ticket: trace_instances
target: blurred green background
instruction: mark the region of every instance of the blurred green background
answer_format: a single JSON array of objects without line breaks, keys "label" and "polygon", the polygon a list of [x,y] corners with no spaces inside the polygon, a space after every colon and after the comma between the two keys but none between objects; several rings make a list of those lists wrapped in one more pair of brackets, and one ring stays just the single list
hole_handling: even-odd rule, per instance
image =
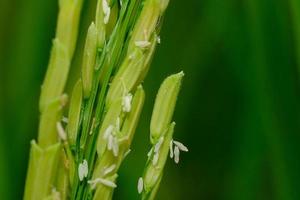
[{"label": "blurred green background", "polygon": [[[181,155],[181,162],[178,166],[169,160],[166,167],[163,181],[157,199],[162,200],[201,200],[263,200],[300,200],[300,82],[299,78],[300,54],[300,0],[171,0],[161,35],[162,43],[158,49],[150,72],[145,82],[147,98],[141,121],[132,147],[133,151],[123,165],[120,174],[118,187],[114,199],[138,199],[136,187],[138,177],[142,174],[147,152],[150,148],[148,140],[150,115],[156,93],[161,82],[167,75],[183,70],[186,74],[174,118],[177,123],[175,137],[189,147],[190,152]],[[0,165],[0,199],[22,199],[29,152],[29,141],[36,137],[38,121],[38,101],[40,89],[47,65],[52,38],[54,37],[57,11],[57,0],[0,0]],[[87,12],[95,0],[90,0],[90,5],[85,4],[79,37],[84,38],[87,23],[90,16]]]}]

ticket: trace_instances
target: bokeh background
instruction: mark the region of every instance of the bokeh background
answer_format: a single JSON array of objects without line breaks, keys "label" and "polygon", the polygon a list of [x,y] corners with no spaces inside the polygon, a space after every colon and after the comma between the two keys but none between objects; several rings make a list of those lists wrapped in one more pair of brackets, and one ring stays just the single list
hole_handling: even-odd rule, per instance
[{"label": "bokeh background", "polygon": [[[177,123],[175,137],[189,147],[190,152],[181,155],[181,161],[178,166],[169,160],[167,164],[157,199],[162,200],[254,200],[300,200],[300,82],[299,78],[300,54],[300,0],[171,0],[161,35],[162,43],[158,49],[150,72],[144,84],[147,94],[147,98],[141,121],[132,147],[133,151],[123,165],[120,173],[119,184],[114,199],[128,200],[138,199],[136,188],[137,180],[143,170],[147,152],[150,148],[148,140],[150,115],[156,93],[161,82],[167,75],[183,70],[186,75],[174,118]],[[0,198],[6,200],[22,199],[29,152],[29,141],[36,137],[38,121],[38,101],[40,89],[48,61],[51,41],[54,36],[58,5],[56,0],[0,0],[0,166]],[[95,0],[87,0],[83,11],[80,32],[79,49],[85,34],[87,23],[93,14],[87,11],[93,7]]]}]

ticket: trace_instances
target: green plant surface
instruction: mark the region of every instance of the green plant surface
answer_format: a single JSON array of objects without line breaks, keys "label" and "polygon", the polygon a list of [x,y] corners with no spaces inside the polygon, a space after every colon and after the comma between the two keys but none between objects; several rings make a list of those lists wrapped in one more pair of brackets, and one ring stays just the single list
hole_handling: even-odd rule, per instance
[{"label": "green plant surface", "polygon": [[[144,106],[134,139],[131,146],[132,150],[120,167],[117,180],[118,186],[114,191],[114,199],[139,199],[137,184],[139,177],[143,174],[144,166],[147,160],[145,153],[152,147],[149,143],[150,120],[156,93],[163,79],[171,73],[184,70],[185,76],[173,119],[176,123],[175,136],[189,147],[189,153],[182,155],[180,164],[176,166],[167,161],[164,171],[164,176],[157,194],[157,199],[210,199],[214,200],[251,199],[289,199],[296,200],[300,198],[298,190],[300,177],[299,146],[300,118],[298,28],[299,11],[297,1],[271,0],[228,0],[224,1],[210,0],[192,0],[188,2],[179,0],[172,0],[166,13],[160,35],[161,44],[157,46],[153,62],[143,85],[146,95]],[[37,137],[39,116],[38,105],[41,84],[45,74],[55,30],[58,10],[58,2],[51,0],[0,0],[0,106],[1,110],[0,125],[0,150],[1,198],[6,199],[21,199],[24,191],[25,177],[29,156],[30,140]],[[70,94],[81,73],[82,58],[79,52],[83,50],[88,28],[95,17],[96,0],[89,0],[84,4],[79,31],[78,46],[75,51],[76,57],[71,64],[74,69],[70,74],[65,91]]]}]

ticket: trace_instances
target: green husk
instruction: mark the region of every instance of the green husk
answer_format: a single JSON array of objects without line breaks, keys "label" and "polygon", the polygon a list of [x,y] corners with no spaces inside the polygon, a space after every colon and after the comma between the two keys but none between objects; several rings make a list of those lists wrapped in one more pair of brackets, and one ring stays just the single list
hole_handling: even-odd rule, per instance
[{"label": "green husk", "polygon": [[83,57],[82,70],[82,79],[84,95],[85,98],[88,98],[90,94],[92,87],[93,78],[95,62],[97,50],[97,43],[98,31],[93,21],[88,29],[84,51]]},{"label": "green husk", "polygon": [[131,91],[137,86],[137,82],[139,78],[143,68],[144,62],[145,57],[140,49],[135,49],[132,54],[126,57],[121,67],[116,75],[113,80],[108,92],[106,103],[109,107],[111,103],[117,99],[119,99],[123,97],[124,93],[127,93]]},{"label": "green husk", "polygon": [[185,73],[181,72],[180,73],[173,75],[172,75],[165,79],[160,88],[157,95],[152,115],[150,127],[150,139],[152,143],[153,144],[157,142],[158,140],[167,129],[172,119],[177,99],[178,94],[180,89],[182,79]]},{"label": "green husk", "polygon": [[67,80],[70,64],[70,60],[71,60],[66,47],[58,40],[60,39],[55,39],[53,42],[53,46],[52,48],[51,55],[48,68],[42,87],[40,99],[40,111],[43,112],[51,102],[52,101],[62,94]]},{"label": "green husk", "polygon": [[79,24],[81,10],[84,0],[59,0],[59,13],[57,23],[56,36],[61,42],[65,47],[67,50],[69,58],[71,59],[73,55],[75,49],[78,32],[78,28]]},{"label": "green husk", "polygon": [[56,143],[58,141],[57,124],[61,119],[62,117],[62,112],[63,106],[66,104],[67,98],[66,94],[61,96],[52,102],[47,106],[42,114],[41,113],[39,127],[38,142],[41,147],[47,147],[51,145]]},{"label": "green husk", "polygon": [[29,165],[26,183],[26,187],[24,196],[24,200],[40,200],[44,198],[50,194],[55,179],[55,175],[57,171],[57,167],[60,156],[61,148],[61,144],[57,143],[46,148],[41,148],[35,141],[31,141],[31,148]]},{"label": "green husk", "polygon": [[83,96],[82,85],[82,81],[80,80],[79,79],[77,83],[76,83],[72,92],[72,95],[70,103],[68,118],[68,124],[67,128],[68,132],[68,140],[70,145],[73,146],[77,143],[76,142],[78,131],[79,126],[81,109]]},{"label": "green husk", "polygon": [[70,181],[69,174],[69,170],[70,164],[66,154],[64,150],[61,150],[60,155],[59,165],[57,175],[56,185],[56,189],[59,193],[60,197],[60,200],[65,200],[69,199]]}]

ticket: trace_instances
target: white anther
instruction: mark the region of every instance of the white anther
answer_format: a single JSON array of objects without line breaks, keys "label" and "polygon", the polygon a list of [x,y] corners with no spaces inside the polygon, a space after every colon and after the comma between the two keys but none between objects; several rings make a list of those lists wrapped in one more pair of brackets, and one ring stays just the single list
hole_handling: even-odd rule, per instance
[{"label": "white anther", "polygon": [[88,164],[86,160],[83,160],[83,162],[79,164],[78,170],[79,180],[81,181],[88,176]]}]

